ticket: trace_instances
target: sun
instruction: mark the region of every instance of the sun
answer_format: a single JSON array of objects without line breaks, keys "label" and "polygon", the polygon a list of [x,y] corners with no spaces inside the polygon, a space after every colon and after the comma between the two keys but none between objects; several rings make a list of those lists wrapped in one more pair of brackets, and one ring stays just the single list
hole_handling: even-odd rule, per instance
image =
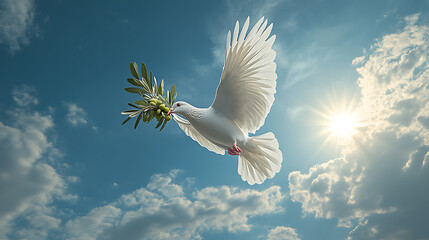
[{"label": "sun", "polygon": [[366,118],[363,110],[359,106],[353,98],[336,98],[331,95],[331,97],[326,99],[325,104],[320,105],[318,108],[312,107],[311,109],[314,114],[315,112],[314,124],[319,127],[319,131],[315,133],[315,136],[324,140],[320,147],[322,149],[329,145],[333,146],[337,149],[341,149],[360,137],[366,124],[364,120]]},{"label": "sun", "polygon": [[329,123],[328,129],[331,133],[337,136],[345,138],[349,138],[353,136],[356,132],[357,122],[356,115],[355,117],[353,113],[342,113],[335,115],[331,116],[328,120],[328,125]]},{"label": "sun", "polygon": [[324,137],[324,141],[321,147],[322,148],[329,144],[333,144],[336,149],[340,149],[346,146],[354,140],[360,136],[362,127],[364,126],[362,115],[357,109],[353,107],[355,105],[350,105],[346,108],[336,106],[332,108],[325,109],[325,112],[319,114],[320,120],[319,118],[318,124],[321,128],[318,134],[318,136]]},{"label": "sun", "polygon": [[351,107],[349,108],[334,107],[327,110],[322,114],[318,114],[322,117],[319,121],[319,125],[321,125],[320,135],[326,138],[324,144],[325,145],[329,142],[333,142],[337,146],[342,146],[348,144],[355,136],[359,134],[359,129],[362,125],[362,121],[360,117],[359,111]]}]

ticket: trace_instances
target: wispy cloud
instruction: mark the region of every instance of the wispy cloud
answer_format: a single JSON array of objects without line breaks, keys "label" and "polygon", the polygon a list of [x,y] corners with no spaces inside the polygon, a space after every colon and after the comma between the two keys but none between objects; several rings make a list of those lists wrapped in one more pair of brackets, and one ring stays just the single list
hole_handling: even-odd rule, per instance
[{"label": "wispy cloud", "polygon": [[233,1],[226,1],[227,7],[227,12],[219,17],[219,19],[215,19],[216,24],[210,22],[208,26],[210,36],[213,43],[212,52],[214,57],[213,66],[218,67],[223,66],[226,48],[226,37],[229,30],[233,31],[236,21],[239,20],[243,24],[247,16],[250,16],[251,22],[256,23],[260,18],[264,16],[269,19],[272,11],[280,4],[283,2],[279,0],[270,0],[258,1],[250,0],[240,1],[241,2]]},{"label": "wispy cloud", "polygon": [[298,32],[301,40],[298,42],[289,42],[286,40],[280,41],[274,46],[277,53],[276,60],[278,67],[278,72],[284,73],[277,79],[283,89],[287,89],[302,81],[311,81],[319,78],[318,74],[325,71],[324,70],[325,65],[321,64],[341,55],[340,46],[331,47],[332,40],[338,38],[348,30],[347,25],[339,23],[332,26],[327,26],[314,29],[305,29],[305,31]]},{"label": "wispy cloud", "polygon": [[344,156],[312,167],[307,174],[296,171],[289,174],[290,195],[293,201],[302,203],[303,212],[314,213],[317,218],[339,218],[338,226],[351,227],[348,239],[420,239],[428,236],[428,229],[420,223],[426,221],[429,208],[426,201],[429,197],[429,193],[425,190],[429,181],[429,169],[426,162],[429,157],[429,132],[424,121],[429,111],[429,74],[428,51],[429,41],[428,26],[417,25],[419,15],[415,14],[405,18],[405,27],[396,33],[386,35],[371,47],[371,51],[361,60],[363,65],[358,70],[360,76],[358,80],[362,95],[361,104],[366,110],[370,124],[360,138],[350,144],[344,152]]},{"label": "wispy cloud", "polygon": [[8,45],[10,54],[14,54],[16,51],[20,50],[22,45],[28,44],[31,36],[32,35],[37,32],[37,27],[34,23],[35,7],[34,0],[5,0],[0,2],[0,43]]},{"label": "wispy cloud", "polygon": [[152,176],[149,184],[128,194],[123,195],[116,201],[101,207],[91,210],[87,215],[70,220],[66,225],[66,232],[70,239],[184,239],[200,239],[203,232],[213,230],[226,230],[233,233],[252,230],[252,225],[248,224],[248,219],[255,216],[280,212],[282,208],[280,203],[284,197],[280,192],[279,187],[274,186],[262,191],[252,190],[241,190],[226,186],[205,188],[195,191],[191,196],[183,191],[184,187],[173,182],[177,175],[177,170],[173,170],[168,174],[156,174]]},{"label": "wispy cloud", "polygon": [[302,106],[294,106],[286,109],[287,114],[290,119],[296,119],[304,110],[305,112],[305,108]]},{"label": "wispy cloud", "polygon": [[267,240],[300,240],[296,229],[290,227],[278,226],[275,228],[270,230],[268,234]]},{"label": "wispy cloud", "polygon": [[86,112],[83,108],[79,107],[77,104],[69,102],[64,102],[64,104],[66,107],[68,112],[66,116],[66,120],[73,126],[76,127],[82,125],[86,125],[88,121],[87,119]]},{"label": "wispy cloud", "polygon": [[40,102],[39,101],[35,96],[37,92],[36,89],[30,86],[26,85],[23,85],[13,88],[12,93],[13,100],[20,106],[23,107],[31,105],[36,105]]}]

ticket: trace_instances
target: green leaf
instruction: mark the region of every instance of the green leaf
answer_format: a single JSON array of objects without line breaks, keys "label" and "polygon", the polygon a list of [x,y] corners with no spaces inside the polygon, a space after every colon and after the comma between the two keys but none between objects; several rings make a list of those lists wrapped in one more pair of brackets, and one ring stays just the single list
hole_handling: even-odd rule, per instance
[{"label": "green leaf", "polygon": [[131,84],[135,86],[142,87],[143,87],[143,86],[142,82],[136,79],[130,78],[128,78],[127,81]]},{"label": "green leaf", "polygon": [[138,105],[144,106],[148,106],[149,105],[146,101],[140,100],[138,101],[133,102]]},{"label": "green leaf", "polygon": [[[128,103],[129,106],[140,109],[141,108],[131,103]],[[133,111],[137,111],[139,110],[135,110]]]},{"label": "green leaf", "polygon": [[148,103],[152,97],[151,95],[145,94],[144,96],[143,94],[143,99],[147,101]]},{"label": "green leaf", "polygon": [[157,84],[156,77],[153,77],[153,82],[154,80],[153,85],[153,90],[152,95],[155,96],[156,96],[158,91],[157,88]]},{"label": "green leaf", "polygon": [[162,123],[164,119],[163,116],[159,121],[155,128],[159,128],[157,127],[161,126]]},{"label": "green leaf", "polygon": [[147,69],[144,63],[142,61],[141,66],[142,78],[143,78],[147,81],[148,81],[147,70]]},{"label": "green leaf", "polygon": [[138,68],[136,62],[133,63],[132,61],[130,64],[130,69],[133,76],[137,79],[139,79]]},{"label": "green leaf", "polygon": [[158,92],[158,94],[162,96],[164,92],[164,80],[162,79],[159,85]]},{"label": "green leaf", "polygon": [[143,90],[144,89],[136,88],[125,88],[124,90],[128,92],[133,93],[139,94],[140,93],[144,93]]},{"label": "green leaf", "polygon": [[166,99],[168,102],[168,104],[171,108],[171,104],[170,93],[168,89],[166,95]]},{"label": "green leaf", "polygon": [[143,88],[145,91],[145,93],[150,94],[152,93],[152,89],[151,89],[146,81],[142,81],[141,84],[142,82]]},{"label": "green leaf", "polygon": [[127,115],[134,112],[138,111],[140,110],[127,110],[120,113],[123,115]]},{"label": "green leaf", "polygon": [[135,117],[141,113],[140,109],[139,111],[134,112],[136,113],[132,113],[128,116],[132,118]]},{"label": "green leaf", "polygon": [[151,115],[150,113],[149,118],[147,122],[148,124],[155,116],[156,115]]},{"label": "green leaf", "polygon": [[175,96],[174,98],[175,92],[175,86],[174,84],[171,88],[170,93],[170,97],[169,101],[172,105],[174,102],[174,100]]},{"label": "green leaf", "polygon": [[152,71],[150,71],[149,76],[149,84],[151,91],[153,88],[152,75]]},{"label": "green leaf", "polygon": [[138,117],[135,123],[134,129],[136,129],[138,125],[141,120],[143,113],[142,111],[138,116]]},{"label": "green leaf", "polygon": [[123,121],[121,125],[123,125],[131,119],[131,117],[129,117],[124,120],[126,121]]},{"label": "green leaf", "polygon": [[161,132],[166,125],[167,121],[167,120],[165,119],[161,128],[160,130]]}]

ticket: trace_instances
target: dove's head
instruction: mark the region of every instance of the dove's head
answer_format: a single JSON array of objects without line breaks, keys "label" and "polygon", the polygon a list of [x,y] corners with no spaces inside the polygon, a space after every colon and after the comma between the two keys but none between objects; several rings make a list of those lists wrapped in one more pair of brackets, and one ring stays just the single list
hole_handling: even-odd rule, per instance
[{"label": "dove's head", "polygon": [[176,113],[179,114],[184,115],[190,110],[192,106],[191,105],[187,103],[182,101],[177,101],[179,102],[174,103],[169,112],[168,113],[168,114],[172,113]]}]

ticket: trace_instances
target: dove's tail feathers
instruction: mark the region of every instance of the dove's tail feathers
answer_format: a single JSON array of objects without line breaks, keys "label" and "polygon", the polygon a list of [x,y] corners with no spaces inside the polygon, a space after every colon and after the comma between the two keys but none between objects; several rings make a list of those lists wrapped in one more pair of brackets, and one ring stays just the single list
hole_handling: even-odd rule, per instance
[{"label": "dove's tail feathers", "polygon": [[279,144],[273,133],[270,132],[259,136],[250,137],[249,142],[242,150],[239,156],[238,163],[238,173],[240,174],[243,181],[247,181],[250,185],[263,183],[265,179],[274,177],[275,174],[279,172],[281,168],[281,164],[283,160],[282,153],[279,149]]}]

